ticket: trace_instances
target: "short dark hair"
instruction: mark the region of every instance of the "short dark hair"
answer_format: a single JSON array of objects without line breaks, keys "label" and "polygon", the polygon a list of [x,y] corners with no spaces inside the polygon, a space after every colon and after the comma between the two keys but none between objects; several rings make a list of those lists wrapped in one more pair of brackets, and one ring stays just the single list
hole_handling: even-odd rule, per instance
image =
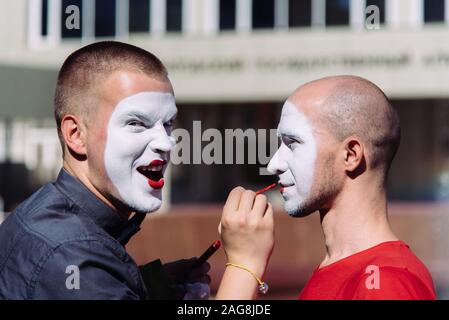
[{"label": "short dark hair", "polygon": [[58,75],[54,99],[54,112],[59,138],[64,151],[65,142],[61,132],[61,122],[64,116],[71,113],[84,116],[89,113],[94,106],[92,99],[94,95],[92,89],[105,78],[115,71],[120,70],[126,70],[139,72],[161,81],[168,81],[168,76],[166,68],[156,56],[145,50],[132,45],[115,41],[102,41],[85,46],[77,50],[68,56],[61,68]]}]

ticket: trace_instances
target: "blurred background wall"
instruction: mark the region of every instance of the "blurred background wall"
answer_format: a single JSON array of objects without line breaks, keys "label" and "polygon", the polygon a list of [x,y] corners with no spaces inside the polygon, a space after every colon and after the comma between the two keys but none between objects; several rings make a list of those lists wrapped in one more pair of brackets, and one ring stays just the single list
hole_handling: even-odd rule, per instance
[{"label": "blurred background wall", "polygon": [[[449,0],[22,0],[0,0],[0,213],[0,220],[19,203],[43,184],[54,179],[61,166],[61,153],[52,114],[52,98],[58,69],[67,55],[87,43],[105,39],[114,39],[131,43],[153,52],[166,64],[175,90],[179,111],[177,126],[191,131],[193,121],[201,121],[202,129],[251,128],[276,129],[283,101],[298,86],[313,79],[336,74],[353,74],[368,78],[383,89],[399,112],[403,135],[401,147],[392,167],[389,183],[390,217],[395,230],[427,264],[435,280],[440,298],[449,298],[448,243],[449,215],[449,46]],[[237,184],[256,189],[272,181],[271,176],[259,176],[259,164],[225,165],[192,164],[171,166],[169,188],[165,189],[165,206],[161,212],[147,217],[142,230],[129,245],[129,250],[140,264],[159,257],[167,260],[198,255],[216,238],[221,206],[229,190]],[[277,208],[277,242],[267,277],[272,288],[270,298],[296,298],[302,286],[323,255],[324,249],[318,218],[294,219],[283,213],[278,193],[269,196]],[[222,252],[212,258],[213,289],[217,284],[223,271],[224,257]]]}]

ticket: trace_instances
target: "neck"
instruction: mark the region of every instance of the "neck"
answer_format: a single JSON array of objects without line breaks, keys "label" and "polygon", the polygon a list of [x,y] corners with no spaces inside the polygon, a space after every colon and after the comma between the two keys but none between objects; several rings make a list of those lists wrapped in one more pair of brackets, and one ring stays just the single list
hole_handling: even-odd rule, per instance
[{"label": "neck", "polygon": [[353,185],[342,192],[334,201],[329,210],[320,210],[321,219],[321,223],[324,235],[327,252],[325,259],[321,264],[322,267],[369,248],[386,241],[393,241],[398,240],[391,230],[387,216],[387,202],[385,189],[380,187],[374,183],[366,183],[363,188],[354,184],[361,182],[352,181]]},{"label": "neck", "polygon": [[132,212],[126,209],[127,208],[122,208],[118,205],[116,205],[102,194],[92,183],[85,173],[83,174],[84,171],[71,164],[64,159],[63,162],[63,168],[73,176],[80,180],[83,185],[89,189],[94,195],[107,205],[117,212],[121,216],[126,219],[130,219],[129,218]]}]

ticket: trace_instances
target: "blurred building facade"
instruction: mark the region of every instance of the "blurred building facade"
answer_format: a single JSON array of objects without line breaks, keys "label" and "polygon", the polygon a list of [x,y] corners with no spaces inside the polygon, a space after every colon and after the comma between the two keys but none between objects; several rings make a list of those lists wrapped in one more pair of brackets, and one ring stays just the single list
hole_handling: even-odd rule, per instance
[{"label": "blurred building facade", "polygon": [[[17,203],[43,183],[55,177],[61,165],[61,152],[53,120],[52,98],[58,69],[67,55],[84,44],[105,39],[115,39],[142,47],[156,54],[166,65],[173,83],[179,108],[178,126],[191,130],[193,120],[201,120],[203,129],[250,128],[276,129],[283,101],[294,89],[305,82],[329,75],[352,74],[368,78],[384,90],[399,112],[403,130],[402,144],[392,167],[389,185],[390,199],[400,201],[440,201],[449,199],[449,40],[449,0],[13,0],[0,0],[0,198],[5,210],[12,210]],[[270,177],[259,176],[258,165],[210,165],[196,164],[171,167],[171,202],[175,204],[217,202],[222,201],[230,188],[236,185],[256,186],[271,181]]]},{"label": "blurred building facade", "polygon": [[[193,120],[202,120],[203,128],[276,128],[281,102],[300,84],[321,77],[336,74],[355,74],[368,78],[380,86],[393,101],[401,115],[404,138],[390,181],[390,197],[399,200],[440,200],[449,198],[449,115],[448,111],[449,81],[449,32],[449,3],[444,0],[141,0],[3,0],[0,15],[0,107],[0,151],[0,161],[22,164],[30,171],[31,189],[55,174],[60,165],[60,152],[52,120],[52,98],[57,70],[70,52],[87,43],[103,39],[117,39],[143,47],[158,55],[168,67],[180,109],[178,126],[190,129]],[[176,203],[222,201],[224,196],[222,190],[242,182],[238,177],[250,185],[267,182],[268,178],[258,176],[257,166],[234,165],[230,166],[181,165],[173,169],[172,201]],[[195,183],[202,174],[213,177],[207,187]]]}]

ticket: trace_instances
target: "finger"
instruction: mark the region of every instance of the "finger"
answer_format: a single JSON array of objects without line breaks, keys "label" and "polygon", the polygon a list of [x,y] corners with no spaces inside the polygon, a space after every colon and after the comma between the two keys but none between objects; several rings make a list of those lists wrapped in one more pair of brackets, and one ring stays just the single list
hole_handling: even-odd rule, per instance
[{"label": "finger", "polygon": [[254,206],[253,205],[252,215],[256,216],[254,217],[262,218],[266,212],[268,203],[267,201],[267,197],[264,195],[257,195],[255,199]]},{"label": "finger", "polygon": [[263,219],[265,222],[266,223],[271,226],[274,225],[274,214],[272,206],[270,203],[268,203],[267,208],[264,215]]},{"label": "finger", "polygon": [[174,266],[173,270],[175,278],[175,282],[180,282],[187,277],[190,272],[192,269],[193,263],[198,259],[195,257],[191,257],[193,258],[183,259],[173,262]]},{"label": "finger", "polygon": [[241,186],[234,188],[229,194],[223,210],[224,214],[229,211],[237,211],[239,207],[241,196],[244,191],[244,190]]},{"label": "finger", "polygon": [[204,275],[208,273],[210,269],[210,264],[207,262],[206,262],[201,265],[200,266],[193,269],[189,272],[190,277],[199,277]]},{"label": "finger", "polygon": [[193,266],[193,265],[198,258],[196,257],[191,257],[191,258],[179,260],[180,262],[179,267],[182,269],[187,269],[187,270],[192,268]]},{"label": "finger", "polygon": [[189,283],[197,283],[210,284],[211,282],[211,277],[207,274],[200,277],[190,278],[186,281]]},{"label": "finger", "polygon": [[241,198],[239,208],[238,210],[244,212],[249,212],[252,210],[255,198],[255,192],[254,192],[250,190],[245,190],[242,195]]}]

